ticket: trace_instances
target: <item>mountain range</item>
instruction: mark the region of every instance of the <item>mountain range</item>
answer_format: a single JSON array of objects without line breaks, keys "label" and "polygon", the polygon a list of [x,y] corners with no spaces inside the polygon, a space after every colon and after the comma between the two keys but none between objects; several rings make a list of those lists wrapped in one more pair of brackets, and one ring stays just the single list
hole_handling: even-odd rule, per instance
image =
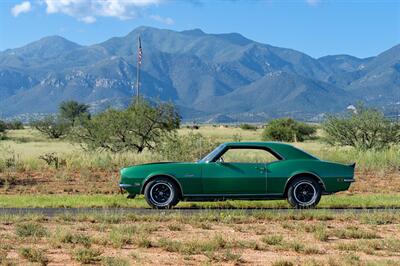
[{"label": "mountain range", "polygon": [[374,57],[360,58],[348,55],[329,55],[317,59],[295,50],[277,47],[253,41],[237,33],[219,34],[208,34],[198,29],[177,32],[170,30],[147,27],[138,27],[124,37],[115,37],[101,43],[88,46],[82,46],[59,36],[46,37],[22,47],[0,52],[0,115],[5,118],[15,118],[26,119],[56,112],[60,101],[71,99],[90,104],[92,112],[96,112],[109,107],[123,108],[131,102],[135,92],[137,53],[137,37],[141,36],[143,55],[141,70],[141,94],[152,101],[171,101],[177,106],[184,120],[203,122],[236,122],[241,121],[258,122],[277,117],[292,117],[308,121],[321,119],[328,113],[342,112],[351,104],[361,101],[368,105],[380,107],[387,115],[395,114],[400,109],[400,44]]}]

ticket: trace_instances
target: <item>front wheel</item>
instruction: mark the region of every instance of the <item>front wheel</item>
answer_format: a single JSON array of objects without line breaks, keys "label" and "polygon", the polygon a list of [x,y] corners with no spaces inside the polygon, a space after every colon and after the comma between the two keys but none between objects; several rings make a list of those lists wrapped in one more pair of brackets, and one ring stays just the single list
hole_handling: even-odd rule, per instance
[{"label": "front wheel", "polygon": [[321,196],[321,187],[314,179],[307,177],[299,177],[294,180],[290,185],[288,192],[287,198],[290,205],[295,208],[313,208],[319,203]]},{"label": "front wheel", "polygon": [[147,202],[152,208],[161,209],[167,209],[171,208],[176,205],[179,201],[178,189],[174,182],[167,178],[159,177],[149,182],[146,186],[144,192],[145,198]]}]

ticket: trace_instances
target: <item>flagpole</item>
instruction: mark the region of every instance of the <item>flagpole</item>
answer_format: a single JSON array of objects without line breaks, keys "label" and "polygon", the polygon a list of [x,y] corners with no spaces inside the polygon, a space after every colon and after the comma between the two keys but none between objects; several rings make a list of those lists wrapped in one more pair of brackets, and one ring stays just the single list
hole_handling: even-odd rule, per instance
[{"label": "flagpole", "polygon": [[140,79],[140,75],[141,57],[141,43],[140,36],[138,36],[138,49],[137,66],[137,74],[136,91],[136,103],[139,103],[139,95]]}]

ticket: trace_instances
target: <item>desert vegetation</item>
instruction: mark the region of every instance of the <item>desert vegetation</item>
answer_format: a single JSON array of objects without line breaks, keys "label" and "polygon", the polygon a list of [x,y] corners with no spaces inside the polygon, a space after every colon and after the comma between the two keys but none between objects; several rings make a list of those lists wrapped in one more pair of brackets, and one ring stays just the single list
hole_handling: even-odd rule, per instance
[{"label": "desert vegetation", "polygon": [[370,149],[380,150],[385,149],[393,145],[400,143],[400,123],[387,119],[382,112],[372,108],[367,108],[360,104],[356,109],[345,116],[331,115],[327,118],[323,125],[323,129],[325,133],[325,139],[330,145],[350,146],[360,150],[372,150]]},{"label": "desert vegetation", "polygon": [[[54,138],[32,127],[16,130],[6,129],[7,138],[0,142],[0,190],[6,194],[23,194],[27,192],[35,194],[82,194],[89,193],[94,194],[117,193],[118,172],[120,168],[128,165],[158,161],[194,161],[199,159],[220,143],[228,141],[260,141],[265,139],[265,132],[271,129],[278,132],[278,135],[293,137],[292,144],[313,154],[322,159],[347,163],[357,162],[356,183],[351,186],[351,193],[398,193],[400,189],[399,171],[400,165],[400,152],[398,144],[391,139],[381,137],[380,142],[390,141],[376,149],[365,149],[348,145],[344,146],[330,140],[332,137],[324,124],[322,128],[317,125],[309,125],[288,119],[273,120],[264,128],[252,126],[250,131],[247,126],[225,126],[201,125],[196,129],[180,125],[178,113],[171,105],[152,106],[144,102],[141,106],[134,106],[126,110],[109,110],[104,113],[92,116],[82,111],[80,115],[74,115],[74,123],[70,115],[61,115],[63,111],[57,116],[65,121],[69,131],[62,131],[65,136],[60,138]],[[286,124],[292,125],[287,129],[296,130],[307,126],[312,135],[300,137],[292,133],[287,133]],[[358,119],[352,114],[348,117],[333,117],[334,122],[328,120],[329,128],[334,129],[337,122]],[[375,111],[358,113],[366,120],[371,113],[374,120],[377,116]],[[397,124],[388,121],[378,115],[386,125],[397,129]],[[68,103],[71,109],[81,105]],[[369,127],[353,129],[361,132]],[[50,126],[50,130],[57,130],[58,126]],[[49,119],[45,118],[37,122],[44,123]],[[68,112],[73,114],[80,113],[80,110]]]},{"label": "desert vegetation", "polygon": [[311,211],[279,213],[260,211],[247,212],[241,211],[209,211],[198,214],[187,215],[178,213],[141,215],[119,212],[80,213],[75,215],[63,214],[48,218],[40,215],[14,215],[0,216],[1,231],[0,260],[4,265],[35,263],[42,265],[55,264],[144,265],[173,263],[177,265],[354,265],[394,265],[400,258],[400,247],[399,230],[400,216],[396,213],[334,213],[327,211]]},{"label": "desert vegetation", "polygon": [[275,119],[268,122],[262,134],[262,139],[266,141],[271,140],[277,141],[292,142],[303,142],[304,140],[312,138],[315,134],[317,130],[315,126],[306,124],[307,123],[297,121],[291,118],[281,118],[279,119]]},{"label": "desert vegetation", "polygon": [[[0,215],[0,262],[7,265],[32,263],[41,265],[61,264],[139,265],[172,263],[180,265],[242,265],[393,265],[400,259],[399,216],[396,211],[348,213],[329,212],[329,208],[366,208],[381,207],[390,209],[400,207],[400,152],[398,141],[385,137],[386,131],[392,130],[390,136],[398,136],[397,124],[386,119],[373,110],[329,118],[324,125],[311,125],[288,119],[271,120],[265,125],[205,125],[183,126],[175,109],[169,105],[150,105],[144,102],[139,106],[132,106],[126,110],[111,110],[95,115],[89,115],[85,106],[68,101],[56,116],[43,118],[22,129],[4,126],[2,132],[4,137],[0,142],[0,207],[75,207],[98,208],[97,212],[59,215],[52,217],[36,215]],[[319,206],[323,210],[275,212],[275,208],[288,208],[286,201],[269,201],[181,202],[176,208],[203,208],[201,213],[189,214],[175,212],[150,215],[103,211],[99,208],[145,208],[149,207],[143,198],[128,199],[118,191],[119,169],[128,165],[160,161],[196,161],[220,143],[231,141],[262,141],[268,139],[288,142],[323,159],[347,163],[357,162],[356,182],[348,192],[323,197]],[[354,122],[361,116],[369,121],[381,121],[378,135],[379,145],[366,149],[370,136],[369,127]],[[341,142],[338,132],[356,131],[358,145]],[[38,125],[53,131],[61,129],[62,134],[57,137],[39,129]]]}]

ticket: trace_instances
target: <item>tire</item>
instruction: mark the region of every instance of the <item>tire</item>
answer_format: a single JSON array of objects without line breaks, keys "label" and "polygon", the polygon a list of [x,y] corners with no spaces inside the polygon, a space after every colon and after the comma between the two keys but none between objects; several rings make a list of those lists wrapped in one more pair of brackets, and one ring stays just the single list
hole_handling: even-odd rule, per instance
[{"label": "tire", "polygon": [[320,185],[313,179],[309,177],[298,177],[290,183],[287,196],[287,200],[291,206],[298,209],[309,208],[313,208],[320,202],[322,190]]},{"label": "tire", "polygon": [[145,198],[147,202],[152,208],[159,209],[169,209],[178,204],[179,200],[179,189],[175,183],[171,181],[171,179],[164,177],[158,177],[149,182],[146,186],[144,192]]}]

